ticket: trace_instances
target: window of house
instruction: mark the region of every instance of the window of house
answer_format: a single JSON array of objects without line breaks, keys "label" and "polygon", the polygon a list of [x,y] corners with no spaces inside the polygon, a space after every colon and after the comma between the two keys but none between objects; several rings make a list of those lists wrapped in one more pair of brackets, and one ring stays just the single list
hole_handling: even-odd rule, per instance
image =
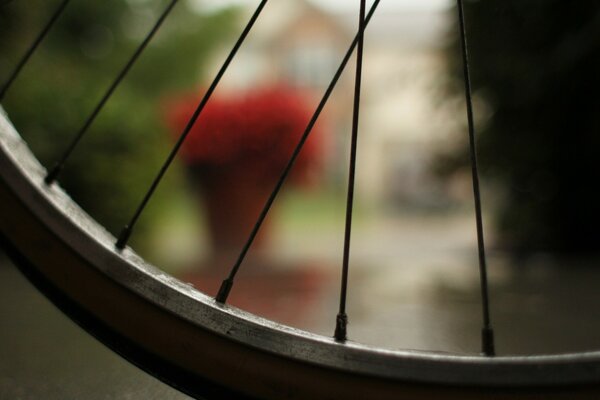
[{"label": "window of house", "polygon": [[319,45],[300,45],[295,47],[290,51],[287,62],[286,71],[287,76],[290,82],[295,85],[301,87],[313,87],[326,85],[331,79],[335,71],[336,64],[334,57],[335,52],[332,46],[327,44]]}]

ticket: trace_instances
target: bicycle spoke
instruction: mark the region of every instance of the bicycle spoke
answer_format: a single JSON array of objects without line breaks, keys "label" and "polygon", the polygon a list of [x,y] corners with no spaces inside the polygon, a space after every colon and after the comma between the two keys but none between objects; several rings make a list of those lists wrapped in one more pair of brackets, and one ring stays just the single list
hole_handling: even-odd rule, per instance
[{"label": "bicycle spoke", "polygon": [[45,179],[46,184],[52,184],[57,178],[66,162],[105,105],[145,49],[179,0],[172,0],[170,2],[148,34],[128,61],[115,80],[87,119],[65,151],[62,156],[47,175]]},{"label": "bicycle spoke", "polygon": [[351,238],[354,197],[355,179],[359,116],[362,73],[362,68],[364,41],[364,30],[365,0],[360,0],[360,12],[358,41],[354,99],[352,127],[352,135],[347,198],[343,260],[339,311],[336,320],[336,326],[334,336],[337,341],[347,341],[347,330],[348,318],[346,312],[346,307],[349,267],[350,246]]},{"label": "bicycle spoke", "polygon": [[262,0],[250,19],[210,86],[181,134],[165,162],[159,171],[157,175],[129,223],[123,229],[115,245],[117,249],[122,250],[126,245],[136,223],[159,184],[197,120],[198,119],[226,71],[257,20],[268,1],[269,0]]},{"label": "bicycle spoke", "polygon": [[[222,283],[215,300],[220,303],[225,303],[233,287],[235,277],[241,266],[266,217],[282,187],[293,167],[304,145],[329,99],[339,80],[358,43],[359,35],[357,34],[346,53],[308,124],[299,142],[296,146],[288,162],[260,214],[256,223],[253,228],[249,237],[228,276]],[[367,27],[381,0],[375,0],[370,10],[365,19],[364,26]]]},{"label": "bicycle spoke", "polygon": [[467,110],[468,125],[473,188],[476,219],[478,251],[480,275],[480,283],[482,299],[483,322],[482,335],[482,350],[484,355],[489,356],[495,356],[494,336],[490,316],[487,270],[484,239],[482,211],[476,143],[473,113],[472,94],[469,59],[463,1],[457,0],[457,5],[459,16],[461,43],[464,73],[465,91]]},{"label": "bicycle spoke", "polygon": [[25,65],[47,35],[55,23],[63,12],[68,4],[70,0],[63,0],[50,19],[19,62],[12,73],[7,80],[0,91],[0,102],[3,100],[9,89],[17,78]]}]

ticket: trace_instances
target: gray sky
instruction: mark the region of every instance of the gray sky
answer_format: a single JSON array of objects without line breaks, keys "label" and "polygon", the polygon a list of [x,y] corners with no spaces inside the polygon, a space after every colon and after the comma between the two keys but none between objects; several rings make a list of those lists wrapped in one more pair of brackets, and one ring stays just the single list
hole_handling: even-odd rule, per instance
[{"label": "gray sky", "polygon": [[[386,1],[382,1],[381,7],[382,6],[389,10],[437,10],[446,8],[453,2],[450,0],[388,0]],[[309,0],[316,4],[321,5],[326,8],[338,11],[344,11],[358,9],[359,4],[359,0]],[[372,1],[367,2],[371,3]]]},{"label": "gray sky", "polygon": [[[388,0],[382,2],[382,7],[389,11],[410,11],[414,10],[433,11],[446,8],[452,4],[452,0]],[[359,0],[309,0],[312,2],[325,8],[335,12],[340,12],[358,10]],[[216,9],[234,4],[258,4],[258,0],[194,0],[201,8],[207,8]]]}]

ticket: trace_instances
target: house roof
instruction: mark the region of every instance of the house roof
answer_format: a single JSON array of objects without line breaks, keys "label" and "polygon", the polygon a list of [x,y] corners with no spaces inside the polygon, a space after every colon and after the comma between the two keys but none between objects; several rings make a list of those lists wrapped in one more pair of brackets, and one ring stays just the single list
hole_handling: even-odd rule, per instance
[{"label": "house roof", "polygon": [[[367,30],[367,37],[376,45],[419,48],[433,48],[440,47],[444,44],[443,40],[450,28],[449,9],[441,7],[408,7],[404,8],[392,7],[382,2]],[[258,42],[267,43],[282,37],[299,21],[305,21],[308,17],[325,21],[328,28],[342,37],[351,37],[357,29],[357,17],[356,12],[351,12],[346,8],[336,8],[325,5],[328,0],[278,0],[268,4],[255,27],[252,34]],[[247,18],[245,14],[242,19]]]},{"label": "house roof", "polygon": [[334,14],[327,11],[313,2],[305,0],[282,0],[275,2],[271,2],[267,8],[265,8],[264,14],[261,18],[260,24],[256,25],[254,33],[258,40],[270,41],[282,36],[300,20],[304,20],[308,18],[324,21],[330,29],[342,37],[350,35],[352,31]]}]

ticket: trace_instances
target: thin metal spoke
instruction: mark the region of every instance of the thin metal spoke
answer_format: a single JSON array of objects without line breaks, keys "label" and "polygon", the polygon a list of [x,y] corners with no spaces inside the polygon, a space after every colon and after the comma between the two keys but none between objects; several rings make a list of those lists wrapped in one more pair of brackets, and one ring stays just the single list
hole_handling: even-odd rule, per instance
[{"label": "thin metal spoke", "polygon": [[171,1],[161,15],[155,24],[121,71],[95,108],[86,120],[69,145],[61,157],[47,175],[45,179],[46,184],[51,184],[56,180],[64,165],[99,114],[120,84],[152,39],[179,0],[171,0]]},{"label": "thin metal spoke", "polygon": [[70,0],[64,0],[58,7],[48,22],[29,48],[17,65],[5,83],[0,91],[0,102],[3,100],[9,89],[17,78],[22,70],[41,43],[64,11]]},{"label": "thin metal spoke", "polygon": [[[272,206],[283,185],[291,171],[304,145],[329,99],[339,80],[359,41],[359,34],[357,34],[352,42],[336,72],[308,124],[299,142],[293,152],[288,162],[260,214],[256,223],[253,228],[247,241],[243,247],[237,259],[228,276],[222,283],[215,300],[220,303],[225,303],[233,287],[235,277]],[[364,26],[368,25],[381,0],[375,0],[370,10],[365,19]]]},{"label": "thin metal spoke", "polygon": [[347,330],[348,318],[346,312],[346,306],[348,282],[350,250],[354,198],[355,178],[359,122],[363,56],[364,42],[364,19],[366,6],[364,0],[360,0],[360,9],[358,41],[354,99],[352,127],[352,135],[347,198],[344,245],[339,311],[336,320],[336,326],[334,334],[334,338],[338,341],[342,342],[347,340]]},{"label": "thin metal spoke", "polygon": [[210,86],[177,141],[171,152],[152,183],[129,223],[123,229],[115,245],[117,249],[122,250],[126,245],[135,225],[171,164],[178,152],[212,95],[229,66],[257,20],[268,1],[269,0],[262,0],[250,19]]},{"label": "thin metal spoke", "polygon": [[486,257],[485,249],[481,200],[475,131],[473,112],[472,91],[468,48],[467,43],[463,0],[457,0],[460,28],[465,87],[470,148],[470,153],[476,220],[481,292],[482,300],[483,321],[482,336],[482,351],[485,356],[495,356],[494,334],[491,323],[490,313]]}]

